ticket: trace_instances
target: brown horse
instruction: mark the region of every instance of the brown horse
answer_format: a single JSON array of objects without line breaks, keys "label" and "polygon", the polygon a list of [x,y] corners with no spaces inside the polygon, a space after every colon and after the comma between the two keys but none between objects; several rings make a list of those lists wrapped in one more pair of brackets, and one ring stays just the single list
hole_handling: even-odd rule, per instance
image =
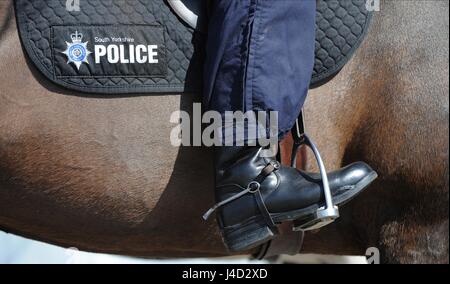
[{"label": "brown horse", "polygon": [[[212,202],[213,172],[209,149],[189,147],[175,148],[169,144],[170,131],[174,126],[168,121],[173,111],[189,108],[199,97],[192,95],[177,95],[105,98],[79,95],[54,86],[43,78],[27,61],[21,47],[13,14],[12,0],[0,1],[0,226],[2,230],[60,245],[92,251],[151,257],[176,257],[221,256],[226,254],[214,222],[203,223],[200,216]],[[308,133],[317,141],[330,170],[356,160],[365,160],[379,172],[381,178],[369,190],[342,210],[342,218],[335,224],[318,232],[306,234],[304,252],[335,254],[363,254],[368,247],[377,246],[385,263],[425,263],[448,262],[449,108],[448,87],[449,1],[384,1],[381,6],[367,40],[356,56],[331,83],[311,93],[306,109]]]}]

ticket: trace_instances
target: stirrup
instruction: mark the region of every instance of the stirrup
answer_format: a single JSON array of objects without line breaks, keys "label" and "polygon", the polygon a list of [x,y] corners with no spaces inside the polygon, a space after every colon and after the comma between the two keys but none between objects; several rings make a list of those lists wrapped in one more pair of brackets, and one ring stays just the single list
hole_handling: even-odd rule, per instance
[{"label": "stirrup", "polygon": [[319,229],[332,223],[339,218],[339,209],[334,204],[325,167],[319,151],[315,144],[308,135],[305,134],[303,111],[302,111],[292,131],[292,135],[294,140],[294,144],[292,152],[291,162],[291,166],[295,168],[296,166],[296,158],[299,150],[302,145],[308,146],[313,152],[319,167],[322,180],[326,205],[318,209],[315,213],[311,215],[293,222],[293,231],[310,231]]}]

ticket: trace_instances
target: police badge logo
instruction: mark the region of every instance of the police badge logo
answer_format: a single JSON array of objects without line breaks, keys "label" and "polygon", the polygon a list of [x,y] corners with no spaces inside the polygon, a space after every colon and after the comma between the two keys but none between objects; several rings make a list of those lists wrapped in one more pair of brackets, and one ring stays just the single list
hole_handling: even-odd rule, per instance
[{"label": "police badge logo", "polygon": [[67,49],[63,52],[62,53],[66,55],[68,59],[67,65],[68,64],[73,63],[77,68],[79,71],[81,66],[84,63],[89,64],[88,57],[88,56],[93,53],[91,52],[87,49],[87,46],[88,42],[82,42],[83,36],[83,34],[82,34],[77,31],[75,33],[71,35],[72,43],[66,42],[67,46]]}]

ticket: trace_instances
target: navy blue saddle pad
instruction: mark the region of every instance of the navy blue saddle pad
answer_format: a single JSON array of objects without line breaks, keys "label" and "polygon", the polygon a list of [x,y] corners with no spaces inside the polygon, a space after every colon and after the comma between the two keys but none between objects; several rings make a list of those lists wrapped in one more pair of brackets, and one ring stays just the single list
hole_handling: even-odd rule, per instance
[{"label": "navy blue saddle pad", "polygon": [[[16,15],[21,41],[31,62],[51,81],[68,89],[88,93],[111,94],[142,94],[165,93],[199,92],[202,86],[202,71],[205,35],[187,26],[175,15],[165,0],[15,0]],[[312,88],[325,83],[335,76],[349,60],[363,40],[369,26],[372,13],[366,10],[366,0],[318,0],[317,18],[316,62],[312,82]]]}]

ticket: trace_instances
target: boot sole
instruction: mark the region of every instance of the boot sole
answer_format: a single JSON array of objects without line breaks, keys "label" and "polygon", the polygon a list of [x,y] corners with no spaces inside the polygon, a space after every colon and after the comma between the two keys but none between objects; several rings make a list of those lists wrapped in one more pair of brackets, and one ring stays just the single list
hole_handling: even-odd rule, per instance
[{"label": "boot sole", "polygon": [[[349,190],[344,193],[333,197],[333,200],[336,206],[340,206],[344,205],[356,197],[368,187],[379,175],[373,170],[369,175],[356,184],[353,189]],[[297,210],[287,212],[272,214],[271,215],[273,219],[276,223],[280,223],[288,221],[294,221],[305,217],[313,214],[321,207],[325,206],[325,203],[319,205],[315,204],[308,207]]]}]

